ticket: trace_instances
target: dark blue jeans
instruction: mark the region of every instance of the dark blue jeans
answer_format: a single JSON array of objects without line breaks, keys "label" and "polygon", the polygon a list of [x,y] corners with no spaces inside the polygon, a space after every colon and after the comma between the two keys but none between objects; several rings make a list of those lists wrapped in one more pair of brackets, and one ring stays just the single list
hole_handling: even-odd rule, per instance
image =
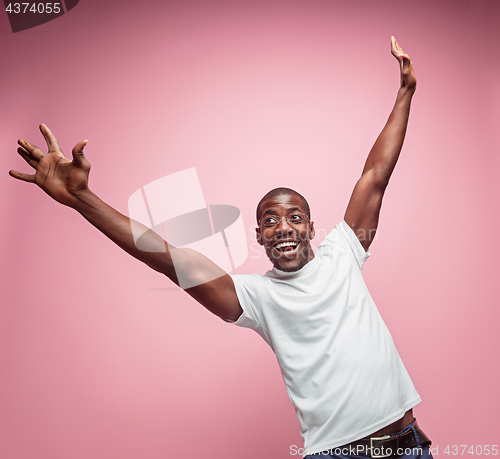
[{"label": "dark blue jeans", "polygon": [[[341,454],[336,454],[337,452],[342,453],[341,448],[332,448],[331,453],[333,454],[318,454],[310,455],[306,456],[306,459],[371,459],[371,457],[364,454],[359,455]],[[386,459],[433,459],[428,446],[422,446],[421,448],[415,447],[404,452],[409,453],[398,456],[394,456]]]},{"label": "dark blue jeans", "polygon": [[[351,454],[354,452],[348,447],[335,447],[330,450],[323,452],[320,454],[315,454],[306,456],[305,459],[368,459],[372,457],[365,454]],[[430,445],[422,446],[418,445],[413,448],[409,448],[400,452],[403,454],[396,456],[392,456],[392,458],[399,459],[433,459],[430,450]],[[406,427],[401,431],[390,435],[390,436],[394,436],[413,428],[413,422],[411,425]]]}]

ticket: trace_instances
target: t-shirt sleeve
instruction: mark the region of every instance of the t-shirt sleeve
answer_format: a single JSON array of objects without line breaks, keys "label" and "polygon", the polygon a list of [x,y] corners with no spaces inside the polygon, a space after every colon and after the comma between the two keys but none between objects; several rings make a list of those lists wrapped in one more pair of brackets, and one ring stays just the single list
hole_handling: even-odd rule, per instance
[{"label": "t-shirt sleeve", "polygon": [[262,277],[258,274],[250,275],[231,275],[240,304],[243,311],[239,318],[233,324],[243,327],[250,328],[254,330],[258,333],[267,341],[267,334],[262,324],[263,323],[261,310],[262,298],[261,300]]},{"label": "t-shirt sleeve", "polygon": [[365,251],[359,240],[351,227],[343,220],[330,232],[330,233],[322,244],[336,243],[340,244],[351,252],[355,258],[360,269],[361,269],[364,263],[371,254],[369,250]]},{"label": "t-shirt sleeve", "polygon": [[258,286],[256,280],[253,275],[231,275],[234,284],[238,299],[243,310],[243,312],[237,320],[232,323],[242,326],[247,326],[257,324],[257,321],[255,308],[258,303]]}]

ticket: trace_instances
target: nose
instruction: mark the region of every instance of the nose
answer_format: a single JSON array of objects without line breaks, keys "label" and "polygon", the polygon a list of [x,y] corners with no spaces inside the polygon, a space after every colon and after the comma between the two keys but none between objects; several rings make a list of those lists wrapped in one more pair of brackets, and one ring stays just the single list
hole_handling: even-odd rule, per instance
[{"label": "nose", "polygon": [[276,231],[279,231],[283,233],[291,231],[292,229],[286,217],[282,217],[276,229]]}]

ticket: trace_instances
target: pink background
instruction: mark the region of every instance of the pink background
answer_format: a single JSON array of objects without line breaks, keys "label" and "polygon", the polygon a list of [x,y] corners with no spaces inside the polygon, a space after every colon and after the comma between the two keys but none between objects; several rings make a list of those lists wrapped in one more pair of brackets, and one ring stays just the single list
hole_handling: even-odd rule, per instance
[{"label": "pink background", "polygon": [[126,213],[128,197],[138,188],[164,175],[195,166],[208,203],[233,205],[242,209],[251,256],[238,273],[265,272],[270,265],[253,241],[255,205],[264,193],[275,186],[291,186],[307,196],[321,237],[340,220],[368,152],[391,110],[399,82],[398,65],[390,54],[389,37],[394,34],[413,60],[418,80],[405,147],[385,198],[378,236],[364,275],[423,401],[414,411],[443,458],[446,445],[499,445],[499,304],[498,275],[500,104],[499,22],[500,1],[338,1],[334,0],[198,1],[83,1],[67,15],[29,31],[12,34],[5,13],[0,14],[1,59],[0,188],[1,233],[0,386],[0,457],[12,459],[146,458],[185,457],[223,458],[290,457],[290,445],[302,446],[297,422],[272,352],[256,333],[227,325],[170,285],[167,279],[126,255],[72,210],[60,207],[34,186],[10,179],[8,169],[30,170],[15,150],[18,137],[44,144],[36,126],[43,121],[54,131],[67,155],[78,140],[89,138],[86,154],[92,164],[91,189],[119,210]]}]

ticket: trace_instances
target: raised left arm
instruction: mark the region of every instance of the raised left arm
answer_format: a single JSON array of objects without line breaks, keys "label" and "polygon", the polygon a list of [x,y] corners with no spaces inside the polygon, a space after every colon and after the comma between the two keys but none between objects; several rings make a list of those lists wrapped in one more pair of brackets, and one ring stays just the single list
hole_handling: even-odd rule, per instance
[{"label": "raised left arm", "polygon": [[382,200],[386,188],[399,156],[402,147],[406,132],[412,97],[416,89],[416,81],[411,60],[403,51],[396,41],[394,37],[391,37],[391,52],[400,63],[401,75],[401,84],[394,107],[385,126],[373,146],[368,156],[361,176],[356,184],[350,199],[344,218],[345,222],[353,229],[365,250],[367,250],[373,240],[377,229]]}]

